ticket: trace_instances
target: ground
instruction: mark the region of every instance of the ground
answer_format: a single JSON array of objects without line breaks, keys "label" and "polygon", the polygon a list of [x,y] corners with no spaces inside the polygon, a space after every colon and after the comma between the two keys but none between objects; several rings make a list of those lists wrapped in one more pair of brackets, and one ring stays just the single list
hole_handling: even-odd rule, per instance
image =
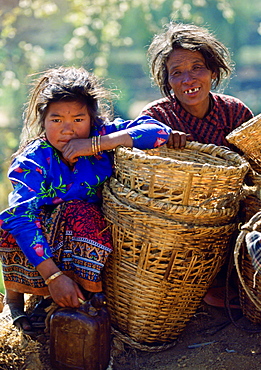
[{"label": "ground", "polygon": [[175,346],[165,351],[157,353],[150,353],[128,348],[122,355],[117,357],[114,366],[114,370],[171,370],[183,368],[190,370],[211,370],[215,369],[224,370],[261,370],[261,346],[260,339],[261,333],[252,333],[245,330],[261,330],[261,326],[254,325],[247,319],[242,316],[241,310],[233,310],[232,313],[235,320],[233,325],[224,308],[214,308],[203,303],[196,314],[188,324],[185,329],[180,335]]},{"label": "ground", "polygon": [[[121,341],[118,336],[113,335],[112,352],[113,362],[109,369],[120,370],[173,370],[183,368],[190,370],[261,370],[261,345],[260,341],[261,333],[253,333],[248,331],[253,330],[261,330],[261,326],[254,325],[249,320],[242,316],[241,310],[232,310],[232,315],[234,319],[234,323],[232,323],[227,314],[225,309],[212,307],[203,302],[194,316],[180,335],[174,346],[164,351],[154,352],[142,351],[132,347]],[[23,361],[19,362],[17,359],[17,354],[10,359],[12,365],[8,364],[6,359],[0,358],[0,369],[7,370],[51,370],[48,352],[49,339],[47,335],[40,333],[35,339],[29,341],[31,346],[25,353]],[[15,352],[22,345],[17,342],[14,346],[13,351]],[[2,349],[2,351],[10,351],[10,344],[6,343],[7,347]],[[12,335],[17,334],[12,327]],[[11,336],[9,332],[8,337],[10,341]],[[23,341],[23,347],[26,347]]]}]

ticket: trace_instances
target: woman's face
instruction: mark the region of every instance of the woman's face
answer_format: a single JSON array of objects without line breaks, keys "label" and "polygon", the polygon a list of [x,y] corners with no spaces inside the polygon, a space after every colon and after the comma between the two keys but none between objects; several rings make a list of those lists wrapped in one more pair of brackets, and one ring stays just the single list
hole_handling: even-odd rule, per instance
[{"label": "woman's face", "polygon": [[207,68],[205,62],[203,55],[198,51],[192,51],[184,49],[177,49],[171,53],[166,65],[168,73],[168,82],[176,97],[180,102],[184,109],[197,116],[203,116],[198,118],[203,118],[209,108],[209,91],[210,93],[212,79],[216,78],[216,74]]},{"label": "woman's face", "polygon": [[91,127],[91,118],[85,105],[77,101],[61,101],[55,102],[49,104],[47,111],[46,117],[44,121],[47,139],[57,150],[61,151],[66,143],[72,139],[81,138],[88,138],[90,133]]}]

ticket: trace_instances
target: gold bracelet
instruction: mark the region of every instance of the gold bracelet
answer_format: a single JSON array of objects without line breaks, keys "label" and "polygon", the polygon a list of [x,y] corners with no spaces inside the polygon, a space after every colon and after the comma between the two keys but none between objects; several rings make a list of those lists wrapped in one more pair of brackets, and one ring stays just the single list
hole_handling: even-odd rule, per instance
[{"label": "gold bracelet", "polygon": [[98,149],[97,140],[97,136],[95,136],[95,155],[99,154],[98,153]]},{"label": "gold bracelet", "polygon": [[99,135],[97,139],[97,145],[98,153],[102,153],[101,148],[101,135]]},{"label": "gold bracelet", "polygon": [[55,273],[50,276],[50,277],[45,280],[45,284],[48,285],[49,285],[51,281],[52,281],[63,274],[63,272],[61,271],[59,271]]},{"label": "gold bracelet", "polygon": [[92,152],[93,155],[95,155],[95,136],[93,136],[91,140]]},{"label": "gold bracelet", "polygon": [[92,149],[93,155],[97,155],[99,151],[98,150],[98,138],[97,136],[93,136],[92,139]]}]

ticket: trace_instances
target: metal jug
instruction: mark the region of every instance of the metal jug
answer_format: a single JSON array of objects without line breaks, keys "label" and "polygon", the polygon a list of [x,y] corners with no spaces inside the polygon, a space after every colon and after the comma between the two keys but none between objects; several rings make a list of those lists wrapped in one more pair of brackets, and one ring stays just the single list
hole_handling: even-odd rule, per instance
[{"label": "metal jug", "polygon": [[62,308],[58,310],[51,316],[50,323],[50,352],[51,364],[54,369],[61,370],[104,370],[108,367],[110,360],[110,346],[111,340],[110,319],[106,304],[106,300],[103,293],[95,293],[91,299],[83,304],[78,309],[68,308]]}]

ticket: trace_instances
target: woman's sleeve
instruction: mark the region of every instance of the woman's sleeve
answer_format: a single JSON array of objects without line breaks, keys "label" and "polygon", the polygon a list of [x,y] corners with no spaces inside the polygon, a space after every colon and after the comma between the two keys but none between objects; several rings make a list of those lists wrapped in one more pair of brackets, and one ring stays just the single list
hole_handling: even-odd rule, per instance
[{"label": "woman's sleeve", "polygon": [[13,190],[9,196],[9,208],[4,211],[0,214],[0,220],[1,228],[10,232],[23,252],[32,264],[36,266],[47,258],[52,257],[52,253],[41,228],[41,222],[39,217],[40,207],[44,204],[48,203],[51,198],[46,190],[45,180],[47,171],[45,166],[36,162],[36,160],[20,156],[15,159],[9,170],[8,176],[13,186]]},{"label": "woman's sleeve", "polygon": [[111,123],[104,126],[103,134],[108,134],[114,132],[123,130],[127,130],[128,134],[132,137],[133,141],[133,146],[140,149],[150,149],[155,148],[167,143],[171,132],[171,128],[160,122],[154,119],[149,116],[141,116],[136,119],[132,121],[125,121],[121,119],[117,119]]}]

